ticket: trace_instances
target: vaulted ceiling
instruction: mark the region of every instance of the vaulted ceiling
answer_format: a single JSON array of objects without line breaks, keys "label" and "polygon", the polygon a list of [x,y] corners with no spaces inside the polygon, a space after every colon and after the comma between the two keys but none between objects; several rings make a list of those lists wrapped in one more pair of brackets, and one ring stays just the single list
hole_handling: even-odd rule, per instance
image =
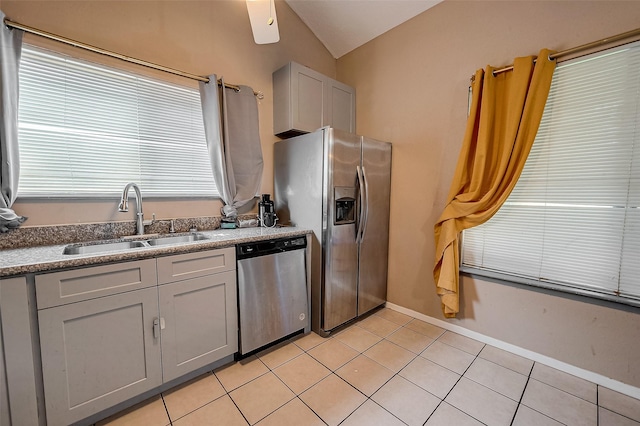
[{"label": "vaulted ceiling", "polygon": [[326,47],[334,58],[338,58],[439,3],[443,0],[285,0],[288,4]]}]

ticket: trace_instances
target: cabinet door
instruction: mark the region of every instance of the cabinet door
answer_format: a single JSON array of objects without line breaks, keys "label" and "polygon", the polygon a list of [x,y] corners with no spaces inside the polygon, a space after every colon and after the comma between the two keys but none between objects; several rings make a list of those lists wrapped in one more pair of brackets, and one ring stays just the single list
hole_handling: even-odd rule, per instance
[{"label": "cabinet door", "polygon": [[325,103],[328,78],[320,73],[292,61],[273,73],[274,107],[274,134],[285,136],[311,132],[321,127],[326,120],[327,107]]},{"label": "cabinet door", "polygon": [[325,120],[324,125],[328,125],[336,129],[351,133],[355,133],[355,89],[345,84],[339,82],[330,78],[327,87],[327,106],[328,110],[326,114],[327,119]]},{"label": "cabinet door", "polygon": [[11,420],[9,416],[8,388],[7,386],[6,373],[4,362],[4,351],[2,345],[1,326],[0,329],[0,424],[7,425],[11,424]]},{"label": "cabinet door", "polygon": [[13,424],[7,419],[12,419],[14,425],[21,424],[38,424],[38,409],[35,360],[34,355],[37,351],[32,340],[32,325],[33,303],[29,295],[29,289],[26,277],[0,278],[0,339],[2,343],[0,349],[0,377],[2,375],[0,393],[0,425]]},{"label": "cabinet door", "polygon": [[157,288],[153,287],[38,311],[43,370],[47,424],[51,426],[70,424],[159,386],[162,382],[160,343],[159,332],[154,333],[154,321],[158,316]]},{"label": "cabinet door", "polygon": [[163,375],[165,383],[169,381],[237,352],[238,342],[236,285],[235,270],[227,272],[205,276],[159,286],[160,298],[160,309],[164,322],[162,337]]},{"label": "cabinet door", "polygon": [[326,110],[325,99],[324,94],[326,90],[327,77],[311,69],[298,64],[292,63],[292,85],[291,89],[292,97],[292,128],[307,132],[313,131],[323,126],[326,120],[325,114]]}]

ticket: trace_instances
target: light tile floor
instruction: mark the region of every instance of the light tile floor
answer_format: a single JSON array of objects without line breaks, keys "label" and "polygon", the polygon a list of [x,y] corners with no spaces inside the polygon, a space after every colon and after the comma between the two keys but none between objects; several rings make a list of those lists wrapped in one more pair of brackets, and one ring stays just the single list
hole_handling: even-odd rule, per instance
[{"label": "light tile floor", "polygon": [[327,339],[313,333],[296,338],[244,360],[206,374],[97,424],[158,426],[217,425],[377,425],[512,425],[521,426],[566,425],[640,425],[640,401],[557,370],[388,309],[383,309]]}]

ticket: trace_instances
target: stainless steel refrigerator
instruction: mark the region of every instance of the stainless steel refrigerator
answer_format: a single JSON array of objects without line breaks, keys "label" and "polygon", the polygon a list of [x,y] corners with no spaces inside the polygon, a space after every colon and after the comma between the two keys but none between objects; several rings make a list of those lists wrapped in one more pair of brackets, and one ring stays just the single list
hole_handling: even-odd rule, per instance
[{"label": "stainless steel refrigerator", "polygon": [[391,158],[391,144],[325,127],[315,132],[280,141],[274,144],[274,161],[275,201],[277,216],[281,222],[312,229],[314,233],[311,266],[312,308],[312,330],[325,336],[338,327],[386,302]]}]

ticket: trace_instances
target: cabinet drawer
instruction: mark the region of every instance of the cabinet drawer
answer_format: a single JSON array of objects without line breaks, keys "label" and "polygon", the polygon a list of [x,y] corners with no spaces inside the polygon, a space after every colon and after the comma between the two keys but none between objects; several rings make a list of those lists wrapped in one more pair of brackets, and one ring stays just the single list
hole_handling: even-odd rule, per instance
[{"label": "cabinet drawer", "polygon": [[35,278],[37,305],[38,309],[42,309],[61,305],[134,290],[153,286],[157,284],[154,258],[146,260],[78,269],[38,275]]},{"label": "cabinet drawer", "polygon": [[235,269],[235,247],[186,254],[160,258],[157,259],[158,283],[162,284],[194,278]]}]

